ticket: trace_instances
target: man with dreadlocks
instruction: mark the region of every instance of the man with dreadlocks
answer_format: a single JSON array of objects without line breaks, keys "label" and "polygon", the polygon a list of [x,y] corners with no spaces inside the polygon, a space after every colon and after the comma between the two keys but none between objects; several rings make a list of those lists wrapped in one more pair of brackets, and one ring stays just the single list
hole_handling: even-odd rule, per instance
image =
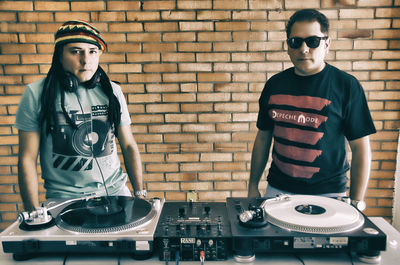
[{"label": "man with dreadlocks", "polygon": [[[106,44],[100,35],[99,31],[90,24],[82,21],[68,21],[59,28],[55,35],[55,48],[50,69],[46,77],[27,86],[20,103],[17,113],[15,126],[19,131],[18,181],[25,210],[31,211],[39,206],[37,159],[40,153],[41,172],[47,199],[54,198],[64,199],[88,196],[120,195],[127,196],[131,195],[126,183],[128,175],[136,196],[146,196],[146,191],[143,186],[140,153],[130,129],[131,120],[121,88],[115,83],[110,81],[107,75],[99,65],[99,58],[106,48]],[[121,148],[127,173],[123,172],[117,152],[115,137],[117,137]]]}]

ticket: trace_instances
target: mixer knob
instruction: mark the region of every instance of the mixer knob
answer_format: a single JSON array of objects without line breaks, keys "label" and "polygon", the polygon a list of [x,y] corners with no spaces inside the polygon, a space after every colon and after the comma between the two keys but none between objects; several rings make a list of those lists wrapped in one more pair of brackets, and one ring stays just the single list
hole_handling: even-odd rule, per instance
[{"label": "mixer knob", "polygon": [[185,209],[181,207],[180,209],[179,207],[179,217],[184,217],[185,215]]},{"label": "mixer knob", "polygon": [[210,206],[205,206],[204,211],[205,209],[205,214],[208,215],[210,214],[210,210],[211,210]]}]

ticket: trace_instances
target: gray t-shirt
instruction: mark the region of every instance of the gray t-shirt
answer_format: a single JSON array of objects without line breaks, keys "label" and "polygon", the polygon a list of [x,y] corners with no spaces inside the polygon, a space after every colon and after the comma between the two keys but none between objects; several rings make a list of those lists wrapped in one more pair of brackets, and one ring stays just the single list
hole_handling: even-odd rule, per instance
[{"label": "gray t-shirt", "polygon": [[[21,99],[16,118],[15,127],[20,130],[27,131],[40,131],[40,162],[47,198],[71,198],[91,195],[95,194],[99,196],[105,195],[105,191],[102,178],[104,178],[109,194],[117,193],[125,184],[127,179],[127,174],[122,171],[120,160],[117,153],[114,131],[107,120],[108,106],[108,99],[99,86],[90,90],[80,85],[75,93],[65,92],[65,109],[72,121],[76,124],[76,129],[68,124],[62,112],[60,94],[56,99],[56,125],[47,136],[43,127],[39,122],[39,117],[44,79],[28,85]],[[120,125],[129,125],[131,122],[125,99],[119,85],[112,82],[112,88],[121,105],[121,120]]]}]

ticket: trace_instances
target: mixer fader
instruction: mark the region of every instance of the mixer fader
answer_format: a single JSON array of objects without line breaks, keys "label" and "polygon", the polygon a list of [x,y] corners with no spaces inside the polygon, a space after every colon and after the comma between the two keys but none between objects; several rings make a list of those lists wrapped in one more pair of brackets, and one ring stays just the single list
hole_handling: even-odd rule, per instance
[{"label": "mixer fader", "polygon": [[221,202],[165,202],[156,232],[156,242],[160,260],[180,260],[187,261],[200,260],[203,255],[206,260],[226,260],[229,255],[230,238],[231,236],[229,220],[227,218],[227,213],[226,204]]}]

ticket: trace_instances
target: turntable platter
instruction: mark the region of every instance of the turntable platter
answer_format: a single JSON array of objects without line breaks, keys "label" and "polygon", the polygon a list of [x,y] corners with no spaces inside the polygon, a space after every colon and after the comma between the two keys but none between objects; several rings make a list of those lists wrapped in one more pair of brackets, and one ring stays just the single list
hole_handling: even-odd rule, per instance
[{"label": "turntable platter", "polygon": [[153,218],[156,213],[153,209],[151,204],[147,201],[142,199],[132,197],[120,196],[111,196],[109,197],[98,197],[87,200],[83,199],[73,203],[64,208],[56,217],[56,222],[57,226],[65,230],[81,233],[106,233],[124,231],[134,228],[147,222]]},{"label": "turntable platter", "polygon": [[292,195],[289,200],[285,200],[265,206],[265,211],[268,222],[288,230],[300,232],[310,233],[329,234],[345,232],[353,230],[361,226],[364,222],[364,218],[360,212],[350,205],[342,201],[331,198],[318,196],[304,195]]}]

